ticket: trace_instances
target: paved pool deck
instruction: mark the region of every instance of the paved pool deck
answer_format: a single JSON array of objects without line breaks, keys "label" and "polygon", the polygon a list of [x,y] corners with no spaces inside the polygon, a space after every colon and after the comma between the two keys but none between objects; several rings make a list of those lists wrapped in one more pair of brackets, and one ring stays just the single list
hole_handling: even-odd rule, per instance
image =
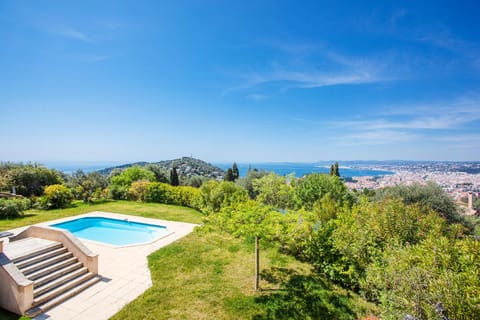
[{"label": "paved pool deck", "polygon": [[[193,224],[163,220],[153,219],[115,213],[98,211],[62,219],[54,220],[36,225],[43,226],[84,217],[94,217],[99,216],[117,219],[128,219],[132,221],[164,225],[173,233],[151,243],[140,245],[117,247],[102,244],[87,240],[79,240],[92,251],[99,254],[98,260],[99,274],[103,279],[79,294],[45,313],[39,315],[33,319],[40,320],[99,320],[108,319],[115,314],[127,304],[135,299],[153,285],[148,266],[147,255],[191,233],[197,225]],[[25,228],[11,230],[16,234]]]}]

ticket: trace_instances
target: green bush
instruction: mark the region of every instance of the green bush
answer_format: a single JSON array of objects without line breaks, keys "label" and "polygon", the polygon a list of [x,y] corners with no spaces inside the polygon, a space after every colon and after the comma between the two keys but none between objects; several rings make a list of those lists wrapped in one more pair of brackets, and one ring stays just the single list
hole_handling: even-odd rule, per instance
[{"label": "green bush", "polygon": [[54,184],[56,185],[51,185],[45,188],[44,192],[44,196],[40,198],[40,207],[47,210],[51,209],[64,208],[68,207],[70,205],[73,198],[72,192],[66,186],[58,184]]},{"label": "green bush", "polygon": [[374,198],[378,201],[388,198],[401,198],[406,205],[413,204],[418,204],[430,208],[446,219],[448,222],[453,223],[462,222],[462,218],[459,214],[458,208],[453,198],[446,193],[439,185],[433,182],[430,182],[425,185],[417,183],[410,185],[399,185],[377,190]]},{"label": "green bush", "polygon": [[7,190],[12,190],[12,186],[16,188],[16,193],[27,197],[34,196],[39,196],[43,193],[43,189],[45,186],[62,183],[63,179],[58,171],[48,169],[38,164],[12,164],[11,166],[5,167],[0,172],[0,188]]},{"label": "green bush", "polygon": [[200,190],[196,188],[188,186],[172,186],[168,184],[164,183],[155,182],[151,182],[146,185],[145,194],[144,200],[148,202],[152,202],[168,204],[191,207],[198,210],[202,210],[202,203],[201,199]]},{"label": "green bush", "polygon": [[146,190],[145,201],[149,202],[164,203],[168,203],[168,202],[171,197],[169,193],[171,192],[171,187],[169,184],[157,182],[153,182],[148,184]]},{"label": "green bush", "polygon": [[313,208],[314,204],[328,194],[329,194],[330,198],[342,205],[346,204],[351,205],[353,202],[353,195],[348,190],[345,184],[338,178],[340,177],[314,173],[315,174],[310,174],[300,180],[295,187],[295,192],[299,206],[304,207],[309,210]]},{"label": "green bush", "polygon": [[155,181],[156,178],[154,173],[151,171],[142,167],[135,166],[126,169],[118,175],[111,177],[111,184],[119,186],[130,187],[134,181],[142,180]]},{"label": "green bush", "polygon": [[108,188],[107,190],[108,192],[108,197],[115,200],[123,200],[127,199],[128,193],[128,187],[124,186],[111,184]]},{"label": "green bush", "polygon": [[428,208],[424,208],[418,205],[406,205],[399,199],[388,199],[381,202],[371,202],[363,197],[358,204],[354,205],[352,209],[345,207],[339,211],[336,219],[332,219],[320,224],[312,235],[310,242],[306,249],[306,255],[318,271],[328,276],[331,280],[353,289],[359,289],[361,281],[365,278],[365,271],[369,265],[381,258],[385,250],[393,250],[398,247],[417,243],[431,234],[441,236],[451,232],[452,236],[462,232],[453,226],[448,227],[446,221]]},{"label": "green bush", "polygon": [[438,309],[438,303],[442,304],[444,310],[443,315],[451,319],[480,319],[480,261],[478,257],[480,253],[480,242],[472,239],[452,239],[432,235],[416,245],[408,246],[400,249],[387,251],[383,259],[372,265],[367,269],[366,281],[363,285],[364,290],[375,295],[382,309],[382,319],[398,319],[400,315],[411,314],[417,319],[446,319],[440,316]]},{"label": "green bush", "polygon": [[228,206],[235,203],[240,203],[244,202],[248,199],[248,195],[247,191],[240,186],[232,182],[227,181],[219,182],[214,180],[210,180],[202,185],[200,189],[202,206],[204,212],[218,212],[223,207]]},{"label": "green bush", "polygon": [[139,180],[133,182],[128,190],[128,199],[133,200],[140,201],[144,201],[146,200],[147,192],[147,188],[150,183],[148,180]]},{"label": "green bush", "polygon": [[11,218],[22,216],[24,211],[30,208],[31,203],[29,199],[25,198],[18,198],[6,199],[0,198],[0,219]]}]

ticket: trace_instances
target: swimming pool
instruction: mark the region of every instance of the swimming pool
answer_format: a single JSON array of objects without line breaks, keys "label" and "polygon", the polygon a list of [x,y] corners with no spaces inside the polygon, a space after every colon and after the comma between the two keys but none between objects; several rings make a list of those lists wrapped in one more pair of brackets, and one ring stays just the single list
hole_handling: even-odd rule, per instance
[{"label": "swimming pool", "polygon": [[169,234],[170,233],[165,226],[129,221],[128,219],[123,220],[101,217],[85,217],[51,225],[49,226],[70,231],[75,237],[86,239],[118,246],[141,244],[151,242]]}]

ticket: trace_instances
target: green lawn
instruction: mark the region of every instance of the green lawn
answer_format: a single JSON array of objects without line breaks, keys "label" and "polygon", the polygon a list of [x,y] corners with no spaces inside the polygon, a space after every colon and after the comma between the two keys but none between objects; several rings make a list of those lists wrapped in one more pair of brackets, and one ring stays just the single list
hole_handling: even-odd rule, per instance
[{"label": "green lawn", "polygon": [[30,210],[25,213],[24,217],[14,219],[0,220],[0,231],[11,229],[47,221],[86,213],[94,211],[103,211],[117,213],[127,214],[145,217],[193,223],[202,223],[202,214],[195,210],[190,208],[152,203],[141,203],[130,201],[109,201],[93,204],[85,204],[80,201],[76,201],[71,208],[46,211],[42,210]]},{"label": "green lawn", "polygon": [[[275,248],[261,249],[262,290],[258,292],[253,291],[254,258],[252,242],[237,239],[218,231],[201,228],[191,234],[172,244],[150,255],[148,259],[153,281],[153,286],[115,315],[112,319],[293,319],[357,319],[366,314],[375,313],[375,307],[354,294],[330,284],[311,273],[310,266],[278,252]],[[8,229],[59,218],[94,211],[107,211],[156,218],[196,223],[201,223],[202,215],[194,210],[181,207],[120,201],[113,201],[94,205],[84,205],[79,203],[73,208],[51,211],[31,211],[23,218],[12,220],[0,220],[0,230]],[[0,319],[19,319],[16,316],[0,311]]]},{"label": "green lawn", "polygon": [[150,255],[149,262],[154,285],[138,298],[126,306],[112,318],[117,320],[132,319],[314,319],[356,319],[363,315],[375,312],[374,307],[353,294],[330,285],[311,274],[309,265],[299,262],[288,256],[282,254],[272,247],[261,251],[261,289],[258,293],[253,290],[254,280],[254,265],[253,242],[242,241],[217,231],[205,231],[197,229],[194,233]]}]

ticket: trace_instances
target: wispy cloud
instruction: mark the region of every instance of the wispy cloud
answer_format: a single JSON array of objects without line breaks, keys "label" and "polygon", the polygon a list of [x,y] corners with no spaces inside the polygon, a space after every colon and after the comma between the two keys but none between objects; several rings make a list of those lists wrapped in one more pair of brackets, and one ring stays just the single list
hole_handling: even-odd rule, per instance
[{"label": "wispy cloud", "polygon": [[316,88],[328,86],[347,84],[358,84],[376,82],[381,80],[377,75],[364,71],[356,71],[333,73],[335,72],[305,71],[277,70],[276,71],[268,72],[261,74],[258,73],[254,74],[246,75],[248,85],[252,87],[269,83],[283,83],[286,87],[307,88]]},{"label": "wispy cloud", "polygon": [[365,131],[360,131],[337,136],[329,138],[337,144],[340,144],[346,146],[373,145],[382,145],[403,142],[407,142],[417,140],[423,136],[419,134],[410,133],[406,131],[388,130],[363,130]]},{"label": "wispy cloud", "polygon": [[87,43],[92,43],[95,41],[85,33],[77,29],[70,27],[63,26],[61,27],[57,27],[50,30],[51,33],[68,38],[81,41]]},{"label": "wispy cloud", "polygon": [[411,129],[430,130],[453,129],[470,122],[476,121],[480,119],[480,100],[462,98],[454,102],[446,103],[436,103],[429,105],[397,106],[393,108],[386,108],[391,111],[382,111],[377,114],[381,115],[374,118],[355,120],[337,121],[329,122],[330,127],[334,127],[356,129],[383,130]]},{"label": "wispy cloud", "polygon": [[[475,122],[480,120],[480,99],[470,98],[461,98],[455,101],[443,103],[434,103],[430,105],[420,105],[404,106],[395,112],[384,112],[372,113],[377,115],[354,119],[347,119],[343,121],[331,121],[323,123],[331,130],[338,133],[335,138],[337,142],[346,145],[374,145],[413,141],[428,141],[451,144],[460,143],[465,144],[480,140],[480,136],[475,134],[465,135],[461,134],[464,128],[470,126]],[[307,125],[309,124],[304,119],[294,120],[301,121]]]},{"label": "wispy cloud", "polygon": [[[238,91],[243,91],[266,86],[271,90],[278,93],[293,88],[298,88],[309,89],[341,85],[355,85],[372,83],[395,80],[397,76],[392,73],[386,74],[384,67],[381,63],[376,63],[368,58],[357,58],[344,56],[337,53],[332,50],[320,50],[320,48],[313,45],[298,46],[298,47],[285,45],[279,50],[286,52],[287,56],[282,63],[277,61],[266,63],[264,68],[246,72],[241,72],[231,76],[240,80],[240,83],[225,90],[223,95]],[[315,51],[316,57],[315,62],[309,61],[307,52]],[[305,57],[299,61],[299,57],[291,53],[298,51],[304,52]]]}]

